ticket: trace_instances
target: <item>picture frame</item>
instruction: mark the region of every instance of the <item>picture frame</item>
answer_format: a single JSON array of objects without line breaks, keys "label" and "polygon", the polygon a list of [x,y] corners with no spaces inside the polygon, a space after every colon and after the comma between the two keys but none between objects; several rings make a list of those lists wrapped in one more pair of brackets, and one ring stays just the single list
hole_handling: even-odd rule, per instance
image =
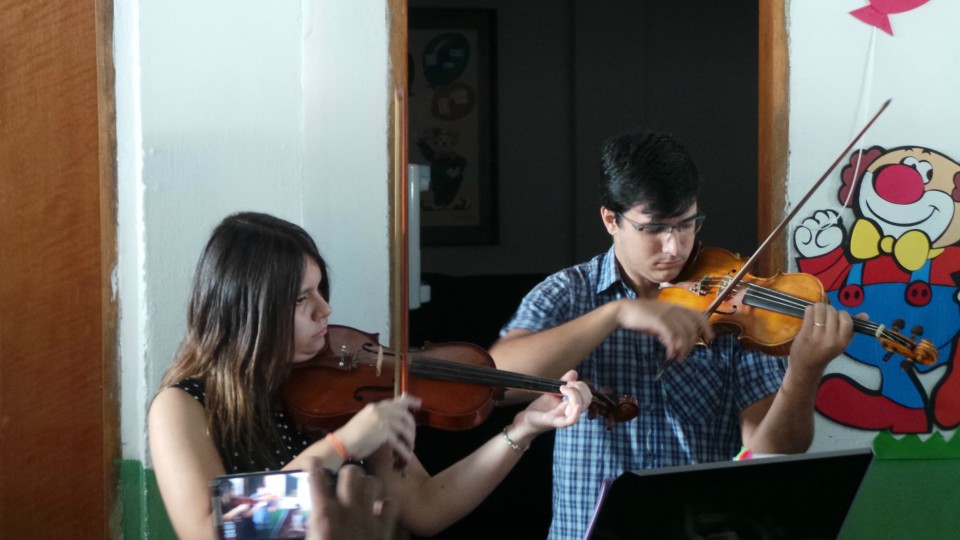
[{"label": "picture frame", "polygon": [[491,9],[411,9],[408,17],[409,115],[409,163],[429,165],[429,189],[420,194],[421,241],[424,246],[496,244],[498,239],[496,123],[496,78],[495,61],[496,11]]}]

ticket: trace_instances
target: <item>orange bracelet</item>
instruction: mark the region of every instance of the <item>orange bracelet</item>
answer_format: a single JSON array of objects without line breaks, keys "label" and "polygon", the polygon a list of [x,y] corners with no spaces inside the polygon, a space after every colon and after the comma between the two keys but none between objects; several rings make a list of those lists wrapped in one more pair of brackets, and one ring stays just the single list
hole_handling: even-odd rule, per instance
[{"label": "orange bracelet", "polygon": [[343,461],[346,462],[350,461],[349,454],[343,442],[334,432],[331,432],[326,435],[325,439],[329,441]]}]

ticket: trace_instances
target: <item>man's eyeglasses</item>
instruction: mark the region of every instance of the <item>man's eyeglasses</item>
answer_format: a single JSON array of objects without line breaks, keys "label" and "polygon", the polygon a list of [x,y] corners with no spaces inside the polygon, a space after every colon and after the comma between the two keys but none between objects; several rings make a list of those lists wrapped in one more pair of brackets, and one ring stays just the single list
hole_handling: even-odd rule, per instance
[{"label": "man's eyeglasses", "polygon": [[626,221],[637,231],[650,238],[658,238],[666,234],[670,234],[675,231],[681,236],[691,236],[699,231],[706,216],[702,214],[696,215],[674,224],[651,223],[645,224],[639,224],[630,219],[625,217],[622,213],[617,213],[618,216]]}]

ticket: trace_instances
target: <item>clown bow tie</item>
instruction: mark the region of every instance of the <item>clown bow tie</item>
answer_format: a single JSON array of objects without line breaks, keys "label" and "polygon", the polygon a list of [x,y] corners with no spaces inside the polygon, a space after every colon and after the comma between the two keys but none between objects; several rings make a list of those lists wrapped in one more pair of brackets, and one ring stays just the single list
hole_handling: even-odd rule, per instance
[{"label": "clown bow tie", "polygon": [[892,254],[899,265],[906,270],[912,272],[921,268],[929,258],[933,258],[941,253],[943,249],[931,249],[930,241],[926,234],[918,230],[912,230],[895,239],[890,236],[882,236],[879,230],[873,222],[865,219],[857,219],[851,234],[850,247],[850,253],[854,258],[862,260],[872,259],[883,253]]}]

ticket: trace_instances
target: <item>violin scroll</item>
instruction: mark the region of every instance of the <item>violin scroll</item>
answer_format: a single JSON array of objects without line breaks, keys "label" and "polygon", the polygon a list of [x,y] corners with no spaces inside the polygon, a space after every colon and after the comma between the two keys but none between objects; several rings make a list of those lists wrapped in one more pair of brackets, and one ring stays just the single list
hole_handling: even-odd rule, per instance
[{"label": "violin scroll", "polygon": [[939,357],[939,352],[929,339],[919,339],[923,332],[922,326],[916,325],[911,330],[912,337],[908,338],[898,331],[905,326],[903,319],[896,319],[892,324],[892,329],[883,330],[882,325],[877,333],[877,338],[880,342],[882,347],[888,353],[883,360],[888,360],[893,354],[898,354],[913,362],[929,366],[935,364]]},{"label": "violin scroll", "polygon": [[610,431],[615,423],[620,423],[629,421],[637,417],[639,410],[638,400],[634,396],[624,395],[615,400],[609,391],[595,391],[593,400],[588,408],[588,418],[591,419],[602,417],[606,420],[606,428]]}]

